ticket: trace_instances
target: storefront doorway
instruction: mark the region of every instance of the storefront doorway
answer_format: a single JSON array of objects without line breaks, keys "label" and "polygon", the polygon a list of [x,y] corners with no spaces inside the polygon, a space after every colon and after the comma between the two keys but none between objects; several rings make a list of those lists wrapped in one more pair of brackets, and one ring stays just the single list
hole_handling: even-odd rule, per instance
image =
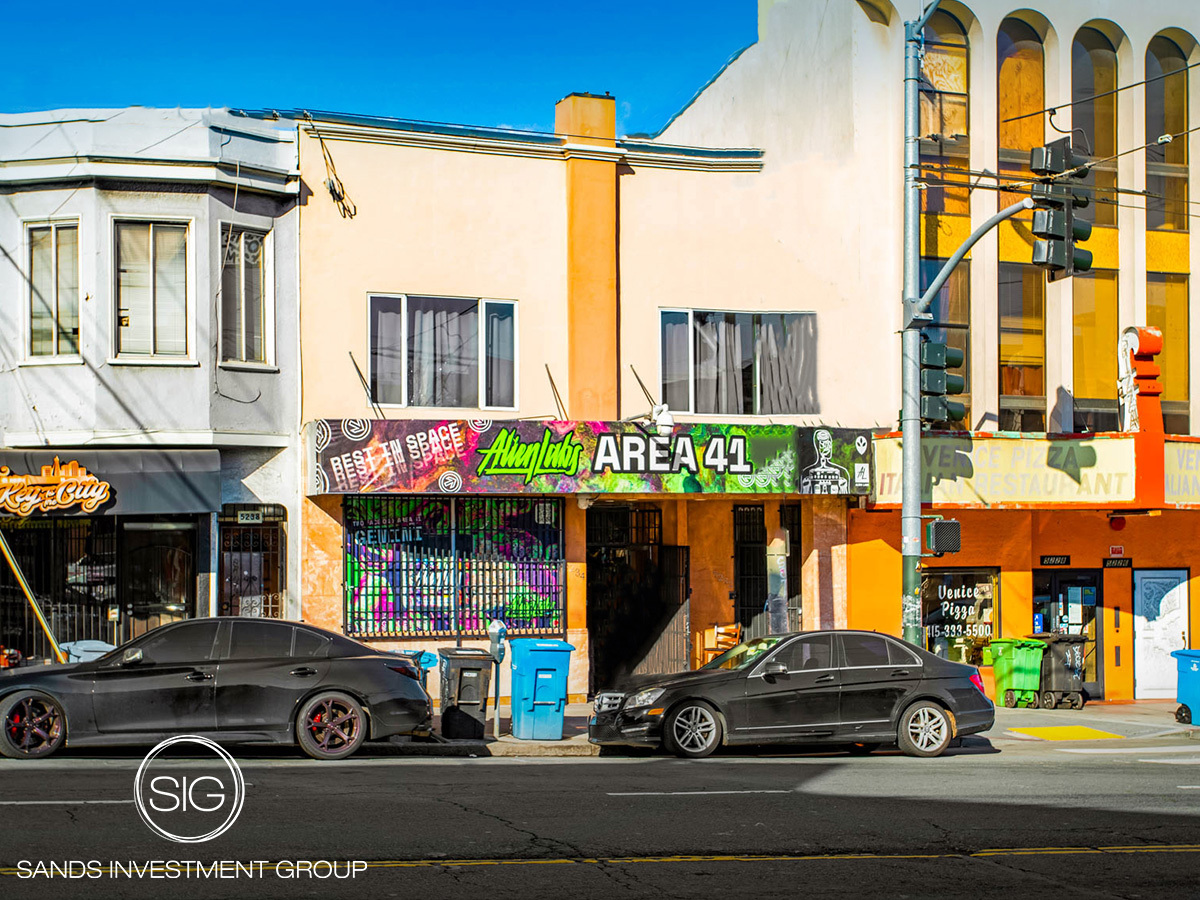
[{"label": "storefront doorway", "polygon": [[1134,575],[1133,609],[1134,621],[1134,699],[1173,699],[1176,695],[1177,668],[1175,659],[1170,656],[1171,651],[1189,647],[1189,621],[1188,570],[1135,570]]},{"label": "storefront doorway", "polygon": [[1086,639],[1084,646],[1084,689],[1089,700],[1103,700],[1103,654],[1102,619],[1103,613],[1102,570],[1056,570],[1042,569],[1033,571],[1033,619],[1030,633],[1040,632],[1083,635]]},{"label": "storefront doorway", "polygon": [[225,504],[218,518],[220,546],[218,607],[220,615],[251,616],[278,618],[283,616],[286,597],[286,509],[281,505]]},{"label": "storefront doorway", "polygon": [[767,535],[763,505],[736,505],[733,509],[734,557],[734,578],[736,597],[736,619],[742,626],[744,640],[770,634],[770,618],[768,608]]},{"label": "storefront doorway", "polygon": [[689,662],[690,617],[689,548],[662,546],[662,511],[656,506],[601,504],[588,508],[586,523],[587,549],[587,619],[590,655],[590,692],[612,687],[621,677],[631,674],[651,674],[687,670]]}]

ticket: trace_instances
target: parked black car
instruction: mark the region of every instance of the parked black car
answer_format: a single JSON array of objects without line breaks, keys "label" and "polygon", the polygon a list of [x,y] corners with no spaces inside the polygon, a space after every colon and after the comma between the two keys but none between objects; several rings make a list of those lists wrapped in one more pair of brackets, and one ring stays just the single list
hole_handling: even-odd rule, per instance
[{"label": "parked black car", "polygon": [[589,727],[590,742],[603,745],[662,746],[680,756],[703,759],[723,744],[843,744],[858,752],[869,752],[882,744],[894,742],[909,756],[938,757],[955,737],[987,730],[994,723],[994,711],[976,668],[944,660],[922,649],[884,634],[855,631],[819,631],[761,637],[738,645],[697,670],[667,675],[637,676],[621,690],[598,693]]},{"label": "parked black car", "polygon": [[296,743],[315,759],[340,759],[353,753],[365,739],[428,731],[432,716],[430,699],[421,687],[417,665],[402,655],[379,652],[346,637],[303,624],[255,618],[222,617],[186,620],[159,627],[93,661],[67,665],[25,667],[0,671],[0,754],[13,758],[44,758],[68,742],[72,746],[153,743],[175,734],[198,734],[222,743]]}]

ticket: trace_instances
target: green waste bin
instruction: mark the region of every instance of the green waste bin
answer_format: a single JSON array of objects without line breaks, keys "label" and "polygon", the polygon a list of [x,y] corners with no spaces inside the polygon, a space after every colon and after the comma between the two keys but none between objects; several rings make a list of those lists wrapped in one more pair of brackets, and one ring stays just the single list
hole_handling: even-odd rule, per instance
[{"label": "green waste bin", "polygon": [[1040,704],[1039,696],[1043,656],[1046,649],[1046,642],[1030,639],[998,639],[989,644],[993,659],[993,670],[997,698],[1002,699],[1003,705],[1010,708],[1019,706],[1037,708]]}]

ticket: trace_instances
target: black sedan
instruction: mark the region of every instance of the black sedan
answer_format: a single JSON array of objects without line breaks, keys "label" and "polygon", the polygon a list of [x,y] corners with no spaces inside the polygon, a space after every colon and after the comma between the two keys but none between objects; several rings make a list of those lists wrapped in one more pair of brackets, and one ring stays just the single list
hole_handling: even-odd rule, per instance
[{"label": "black sedan", "polygon": [[869,752],[882,744],[895,742],[904,753],[920,757],[939,756],[955,737],[987,730],[994,723],[994,708],[975,668],[945,660],[910,644],[876,632],[822,631],[760,637],[738,645],[697,670],[668,675],[637,676],[621,690],[598,693],[589,727],[589,741],[600,745],[661,746],[682,757],[704,758],[723,744],[848,744],[856,752]]},{"label": "black sedan", "polygon": [[0,671],[0,754],[13,758],[44,758],[65,744],[74,746],[154,743],[175,734],[197,734],[222,743],[297,743],[311,757],[324,760],[348,757],[368,738],[428,732],[432,715],[430,700],[420,684],[416,663],[401,655],[376,651],[346,637],[303,624],[253,618],[202,618],[173,623],[151,631],[96,660],[68,665],[24,667]]}]

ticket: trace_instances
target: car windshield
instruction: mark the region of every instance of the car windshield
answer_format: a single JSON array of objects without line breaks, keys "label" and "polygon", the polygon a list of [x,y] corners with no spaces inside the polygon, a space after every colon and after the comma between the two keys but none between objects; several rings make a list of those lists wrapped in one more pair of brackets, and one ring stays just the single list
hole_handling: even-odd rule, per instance
[{"label": "car windshield", "polygon": [[705,669],[718,669],[739,670],[751,665],[761,657],[781,640],[780,636],[758,638],[739,644],[702,666]]}]

